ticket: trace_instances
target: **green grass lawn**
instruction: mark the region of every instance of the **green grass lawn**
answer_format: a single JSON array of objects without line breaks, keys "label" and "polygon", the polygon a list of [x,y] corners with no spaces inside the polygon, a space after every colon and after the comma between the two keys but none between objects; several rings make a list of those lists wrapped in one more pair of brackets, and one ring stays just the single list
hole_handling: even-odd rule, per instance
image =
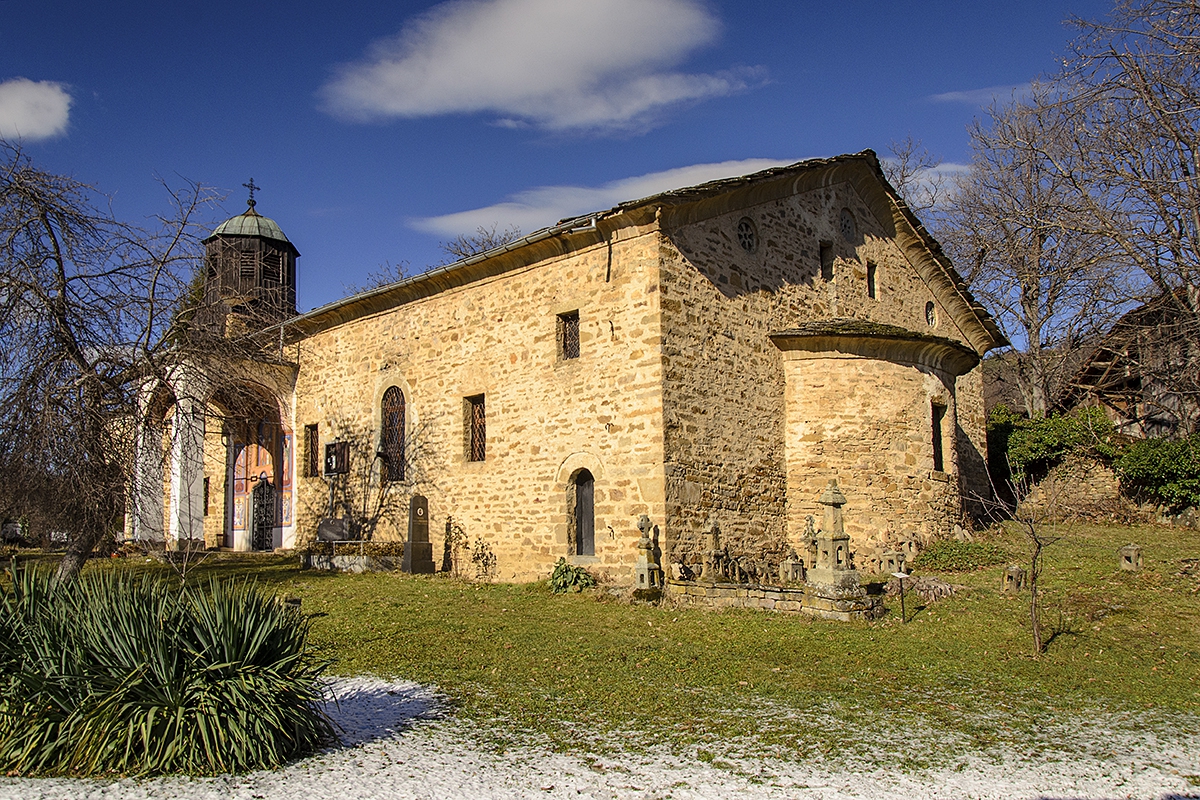
[{"label": "green grass lawn", "polygon": [[[564,749],[603,748],[606,742],[659,742],[701,755],[748,747],[791,757],[902,741],[898,756],[910,764],[922,759],[924,735],[950,737],[964,747],[1070,748],[1083,718],[1105,725],[1172,726],[1200,712],[1200,562],[1187,567],[1180,559],[1200,558],[1200,533],[1182,530],[1081,525],[1062,528],[1063,539],[1046,551],[1043,618],[1051,642],[1042,657],[1032,657],[1027,594],[1012,598],[999,591],[1003,566],[938,575],[962,587],[955,596],[926,607],[909,605],[910,622],[901,625],[898,607],[877,623],[841,623],[762,611],[722,611],[629,604],[602,590],[554,596],[542,585],[478,585],[444,577],[391,574],[343,575],[298,570],[296,556],[208,558],[190,573],[249,575],[283,595],[301,597],[317,648],[336,661],[335,672],[400,678],[438,686],[461,717],[486,723],[499,743],[535,734]],[[1137,574],[1117,571],[1117,548],[1131,541],[1142,544],[1146,567]],[[1018,561],[1025,546],[1015,529],[987,538]]]}]

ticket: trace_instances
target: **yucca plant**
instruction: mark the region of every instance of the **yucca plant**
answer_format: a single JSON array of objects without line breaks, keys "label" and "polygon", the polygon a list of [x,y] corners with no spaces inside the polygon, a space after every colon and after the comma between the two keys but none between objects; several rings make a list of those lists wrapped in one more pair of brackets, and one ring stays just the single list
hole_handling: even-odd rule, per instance
[{"label": "yucca plant", "polygon": [[25,774],[212,774],[275,766],[322,746],[334,738],[332,725],[322,709],[324,692],[320,677],[329,664],[315,656],[307,644],[308,624],[299,612],[247,583],[210,582],[202,587],[186,587],[147,576],[103,572],[86,575],[74,583],[54,584],[46,572],[17,568],[0,606],[0,769]]}]

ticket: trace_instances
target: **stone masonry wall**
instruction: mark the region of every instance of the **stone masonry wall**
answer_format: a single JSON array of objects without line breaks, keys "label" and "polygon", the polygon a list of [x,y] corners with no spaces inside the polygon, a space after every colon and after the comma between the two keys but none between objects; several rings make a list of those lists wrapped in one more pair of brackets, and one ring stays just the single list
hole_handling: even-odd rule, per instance
[{"label": "stone masonry wall", "polygon": [[992,509],[989,504],[993,497],[992,485],[987,466],[986,413],[983,397],[982,368],[977,368],[958,378],[956,392],[957,404],[957,456],[959,468],[959,484],[964,510],[972,517],[978,520],[987,519]]},{"label": "stone masonry wall", "polygon": [[[824,484],[805,478],[788,497],[784,359],[767,334],[812,321],[848,317],[901,326],[913,331],[967,341],[897,245],[849,183],[837,183],[781,199],[727,210],[702,221],[663,227],[664,433],[667,482],[667,541],[675,551],[667,558],[696,561],[701,532],[715,519],[732,551],[776,550],[797,542],[794,529],[789,538],[787,518],[818,512],[816,500]],[[842,486],[851,500],[846,526],[861,541],[901,524],[888,516],[904,502],[873,509],[879,485],[893,479],[871,478],[865,472]],[[861,364],[832,366],[843,373],[837,379],[846,391],[859,391],[864,401],[857,412],[874,417],[885,411],[872,402],[894,391],[887,383],[862,384]],[[931,482],[927,464],[924,477],[907,494],[926,496],[940,517],[958,516],[950,501],[958,478]],[[929,437],[928,412],[920,418],[905,419],[905,438]],[[752,253],[740,245],[738,223],[749,218],[758,242]],[[822,278],[821,243],[827,244],[834,259],[832,281]],[[856,231],[849,239],[842,235],[841,210],[850,210]],[[875,297],[868,297],[868,264],[873,265]],[[818,418],[829,410],[813,405],[805,412]],[[957,437],[952,425],[945,440],[952,451]],[[946,457],[953,470],[960,459],[952,453]],[[946,393],[953,415],[953,390]],[[906,376],[906,367],[887,377]],[[968,391],[978,391],[977,383],[967,382]],[[967,422],[972,433],[978,425],[973,418]],[[859,457],[846,455],[848,467]],[[934,303],[932,326],[927,310]],[[902,525],[922,527],[914,519]],[[940,518],[934,527],[947,527]]]},{"label": "stone masonry wall", "polygon": [[[409,467],[405,482],[388,488],[396,501],[375,535],[381,539],[405,537],[408,496],[417,491],[428,498],[435,561],[441,562],[444,524],[448,516],[460,527],[472,549],[481,541],[496,556],[496,580],[530,580],[547,577],[557,558],[570,555],[568,493],[570,477],[584,467],[595,476],[595,558],[577,557],[576,562],[619,582],[631,581],[639,514],[663,519],[662,424],[658,238],[654,231],[628,228],[615,232],[613,241],[455,288],[317,333],[300,342],[295,419],[298,457],[302,459],[304,426],[318,423],[322,446],[339,436],[349,441],[367,439],[366,459],[378,443],[383,391],[398,386],[405,396]],[[297,476],[297,540],[311,539],[329,501],[325,479]],[[486,460],[468,461],[467,398],[483,394],[486,413]],[[577,311],[580,317],[580,358],[561,359],[556,331],[557,315]],[[377,493],[380,485],[378,465],[363,485]],[[463,552],[463,572],[474,575],[469,552]]]},{"label": "stone masonry wall", "polygon": [[[956,453],[953,442],[954,397],[947,388],[948,380],[914,366],[855,356],[832,358],[793,358],[812,354],[789,353],[785,368],[788,372],[787,430],[790,534],[797,541],[805,530],[805,518],[812,514],[819,525],[823,508],[814,501],[834,477],[850,502],[843,508],[846,528],[858,553],[859,568],[866,567],[872,552],[890,549],[905,541],[923,542],[949,534],[960,517]],[[935,401],[948,407],[942,426],[944,470],[934,471],[931,403]]]}]

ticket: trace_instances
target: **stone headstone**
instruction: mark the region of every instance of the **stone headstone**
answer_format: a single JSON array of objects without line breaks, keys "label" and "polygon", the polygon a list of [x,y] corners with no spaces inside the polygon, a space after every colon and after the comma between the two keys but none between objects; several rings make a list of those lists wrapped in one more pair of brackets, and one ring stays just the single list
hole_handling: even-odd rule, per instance
[{"label": "stone headstone", "polygon": [[880,560],[880,573],[891,574],[901,572],[906,572],[906,557],[904,552],[897,550],[890,550],[883,553]]},{"label": "stone headstone", "polygon": [[662,586],[662,570],[655,557],[653,542],[651,538],[652,527],[648,516],[642,515],[637,526],[641,532],[641,537],[637,545],[638,553],[635,565],[634,586],[635,591],[656,592],[661,592]]},{"label": "stone headstone", "polygon": [[402,572],[416,574],[426,574],[435,573],[436,567],[433,558],[432,544],[429,540],[428,502],[423,495],[414,495],[410,498],[408,533],[402,560]]},{"label": "stone headstone", "polygon": [[317,535],[318,540],[326,542],[339,541],[343,541],[349,538],[348,520],[344,518],[334,518],[328,517],[322,519],[318,522]]},{"label": "stone headstone", "polygon": [[1019,594],[1024,587],[1026,580],[1027,571],[1019,566],[1014,565],[1007,568],[1002,577],[1002,588],[1005,593],[1010,594]]},{"label": "stone headstone", "polygon": [[805,577],[805,570],[804,563],[793,550],[789,552],[789,556],[781,562],[779,571],[780,581],[782,584],[802,582]]},{"label": "stone headstone", "polygon": [[1132,543],[1119,549],[1119,565],[1121,570],[1135,572],[1140,570],[1143,565],[1143,560],[1141,548]]}]

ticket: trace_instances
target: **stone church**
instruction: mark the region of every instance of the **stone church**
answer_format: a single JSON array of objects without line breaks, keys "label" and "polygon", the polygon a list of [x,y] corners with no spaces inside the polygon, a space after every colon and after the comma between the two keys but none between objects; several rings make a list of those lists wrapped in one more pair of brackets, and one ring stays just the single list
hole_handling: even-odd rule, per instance
[{"label": "stone church", "polygon": [[227,333],[257,337],[264,358],[227,376],[182,369],[175,384],[148,390],[128,536],[243,550],[301,547],[317,538],[403,540],[413,494],[426,498],[432,547],[486,558],[496,580],[543,579],[561,556],[617,583],[631,582],[643,514],[654,524],[665,563],[697,564],[705,534],[716,525],[729,552],[779,560],[797,546],[828,482],[835,478],[847,498],[843,517],[861,568],[885,550],[947,536],[988,490],[980,357],[1006,341],[944,254],[885,178],[875,154],[867,150],[671,191],[568,220],[469,258],[296,315],[297,250],[278,225],[251,206],[207,238],[207,300]]}]

